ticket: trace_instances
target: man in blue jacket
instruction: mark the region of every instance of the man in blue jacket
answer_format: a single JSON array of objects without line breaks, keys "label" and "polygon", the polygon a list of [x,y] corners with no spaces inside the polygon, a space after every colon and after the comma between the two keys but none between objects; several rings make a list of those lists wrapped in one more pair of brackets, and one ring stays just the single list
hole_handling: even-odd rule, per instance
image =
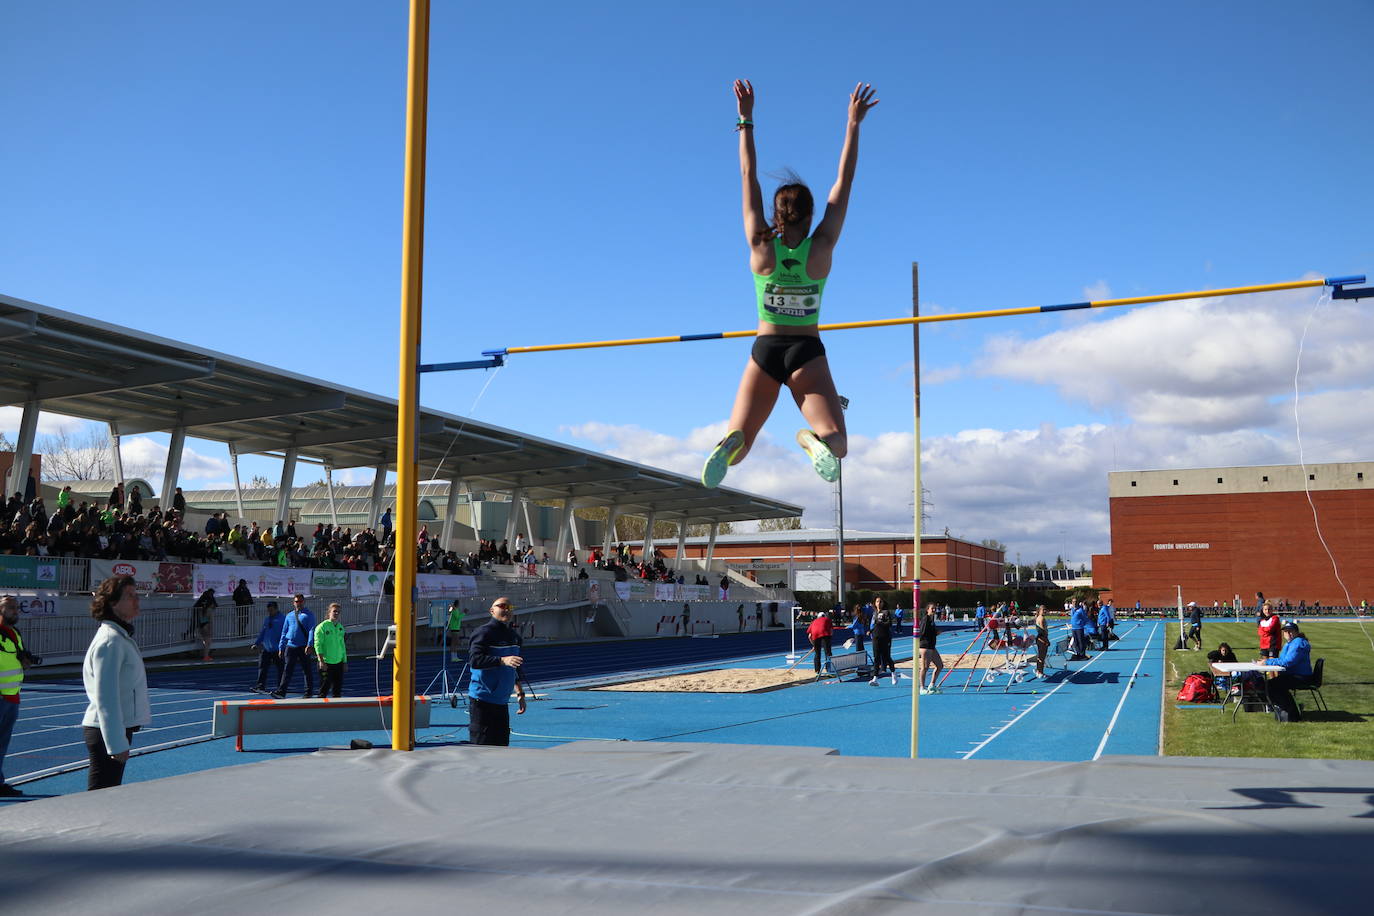
[{"label": "man in blue jacket", "polygon": [[305,699],[314,696],[313,664],[306,657],[314,653],[313,638],[316,621],[313,615],[305,605],[305,598],[301,593],[293,596],[293,610],[286,615],[278,645],[283,659],[284,669],[278,688],[270,696],[279,699],[284,698],[297,665],[301,665],[306,683]]},{"label": "man in blue jacket", "polygon": [[1070,626],[1072,635],[1073,653],[1070,660],[1082,661],[1087,659],[1086,650],[1086,632],[1089,621],[1088,612],[1080,600],[1074,604],[1070,615]]},{"label": "man in blue jacket", "polygon": [[1104,603],[1099,606],[1097,617],[1097,632],[1103,652],[1109,650],[1109,643],[1111,636],[1111,628],[1113,621],[1112,606],[1108,603]]},{"label": "man in blue jacket", "polygon": [[469,663],[472,673],[469,689],[469,737],[472,745],[509,746],[510,734],[509,698],[513,690],[517,697],[517,715],[526,712],[526,697],[519,680],[519,669],[523,665],[521,636],[511,625],[514,618],[514,607],[509,598],[499,597],[490,607],[491,618],[473,633],[469,646]]},{"label": "man in blue jacket", "polygon": [[1313,674],[1310,656],[1311,645],[1296,623],[1291,621],[1283,626],[1282,631],[1285,643],[1279,657],[1259,660],[1263,664],[1283,667],[1283,671],[1266,680],[1265,685],[1269,703],[1273,707],[1276,720],[1280,722],[1294,722],[1302,720],[1301,712],[1291,693],[1291,688],[1307,686]]},{"label": "man in blue jacket", "polygon": [[275,667],[277,676],[276,680],[280,684],[283,666],[280,645],[285,619],[279,612],[278,601],[269,601],[266,605],[268,615],[264,621],[254,645],[260,652],[257,682],[251,689],[257,693],[267,693],[266,685],[269,668]]}]

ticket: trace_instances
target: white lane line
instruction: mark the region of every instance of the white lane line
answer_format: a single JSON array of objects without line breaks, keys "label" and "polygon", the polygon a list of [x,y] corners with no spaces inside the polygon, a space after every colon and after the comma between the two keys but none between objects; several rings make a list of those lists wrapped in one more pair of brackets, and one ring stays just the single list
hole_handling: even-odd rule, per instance
[{"label": "white lane line", "polygon": [[[227,695],[217,695],[213,697],[195,697],[178,700],[159,700],[151,703],[151,708],[155,710],[162,709],[161,715],[174,715],[194,711],[190,709],[175,711],[165,708],[172,706],[207,703],[212,705],[220,700],[249,699],[259,695],[249,693]],[[90,701],[84,701],[79,704],[80,709],[69,712],[44,715],[22,715],[19,721],[23,723],[33,723],[43,719],[69,719],[82,716]],[[28,704],[23,704],[25,712],[29,709]],[[26,732],[15,732],[16,737]],[[50,728],[55,726],[45,725],[41,728]]]},{"label": "white lane line", "polygon": [[1146,654],[1152,646],[1151,642],[1160,624],[1156,623],[1146,638],[1146,642],[1142,649],[1134,669],[1123,690],[1122,694],[1111,719],[1091,760],[1098,760],[1104,751],[1130,690],[1135,682],[1139,669]]},{"label": "white lane line", "polygon": [[[84,740],[76,742],[70,742],[53,746],[38,748],[27,748],[10,754],[9,757],[22,757],[70,747],[86,747]],[[144,735],[161,731],[213,725],[211,721],[189,722],[184,724],[150,727],[141,728],[138,734]]]},{"label": "white lane line", "polygon": [[[1063,681],[1047,694],[1028,707],[1004,726],[996,731],[993,735],[980,743],[964,755],[961,759],[968,759],[1009,729],[1042,703],[1069,684],[1075,674],[1086,670],[1098,661],[1105,654],[1104,650],[1099,650],[1097,654],[1080,668],[1072,671]],[[1121,635],[1124,637],[1140,626],[1136,625]]]}]

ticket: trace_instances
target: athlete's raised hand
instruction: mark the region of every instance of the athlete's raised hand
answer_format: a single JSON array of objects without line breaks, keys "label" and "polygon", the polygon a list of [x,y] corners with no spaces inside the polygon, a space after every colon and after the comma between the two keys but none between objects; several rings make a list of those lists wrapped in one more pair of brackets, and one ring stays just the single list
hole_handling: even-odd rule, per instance
[{"label": "athlete's raised hand", "polygon": [[850,121],[856,124],[861,122],[869,110],[878,104],[879,99],[875,98],[875,91],[870,85],[860,82],[851,93],[848,112]]},{"label": "athlete's raised hand", "polygon": [[755,98],[753,86],[749,80],[736,80],[733,85],[735,96],[736,94],[739,117],[751,121]]}]

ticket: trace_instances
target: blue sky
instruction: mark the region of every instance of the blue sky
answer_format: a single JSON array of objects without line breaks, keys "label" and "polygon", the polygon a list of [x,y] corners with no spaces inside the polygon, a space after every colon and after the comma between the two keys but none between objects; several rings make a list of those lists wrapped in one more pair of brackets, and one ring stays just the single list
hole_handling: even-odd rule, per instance
[{"label": "blue sky", "polygon": [[[426,360],[464,359],[496,346],[752,328],[754,296],[741,232],[732,79],[753,79],[761,169],[795,169],[822,194],[834,177],[848,92],[857,80],[872,82],[883,100],[864,124],[855,194],[826,295],[825,322],[909,314],[911,261],[920,261],[922,311],[963,311],[1374,271],[1370,169],[1374,78],[1363,46],[1374,25],[1374,3],[1347,1],[1122,4],[1081,2],[758,6],[724,3],[469,4],[437,0],[433,14],[424,344]],[[9,4],[0,9],[0,200],[0,292],[389,395],[396,390],[406,24],[405,2]],[[1317,297],[1306,293],[1092,314],[940,324],[922,330],[924,464],[934,527],[1004,541],[1028,559],[1105,550],[1107,470],[1295,461],[1291,398],[1298,339]],[[749,344],[737,341],[516,357],[490,381],[477,372],[426,378],[424,404],[693,474],[722,428]],[[856,446],[846,469],[849,523],[861,528],[909,528],[911,335],[901,329],[834,333],[826,340]],[[1304,355],[1304,456],[1310,461],[1370,458],[1367,405],[1374,357],[1359,307],[1326,305],[1310,328]],[[808,525],[829,523],[829,498],[790,440],[800,418],[783,402],[732,484],[805,503]],[[228,481],[224,447],[193,441],[190,487]],[[157,436],[134,449],[156,459]]]}]

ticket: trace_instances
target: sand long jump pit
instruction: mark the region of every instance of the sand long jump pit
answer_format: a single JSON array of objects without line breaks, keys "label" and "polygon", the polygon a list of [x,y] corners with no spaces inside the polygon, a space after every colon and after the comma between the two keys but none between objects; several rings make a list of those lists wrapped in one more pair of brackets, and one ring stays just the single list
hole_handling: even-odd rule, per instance
[{"label": "sand long jump pit", "polygon": [[[584,688],[593,691],[638,692],[700,692],[734,694],[766,692],[814,682],[816,678],[811,659],[804,659],[791,671],[784,668],[723,668],[646,678],[631,679]],[[911,669],[913,663],[909,657],[895,659],[899,668]]]}]

